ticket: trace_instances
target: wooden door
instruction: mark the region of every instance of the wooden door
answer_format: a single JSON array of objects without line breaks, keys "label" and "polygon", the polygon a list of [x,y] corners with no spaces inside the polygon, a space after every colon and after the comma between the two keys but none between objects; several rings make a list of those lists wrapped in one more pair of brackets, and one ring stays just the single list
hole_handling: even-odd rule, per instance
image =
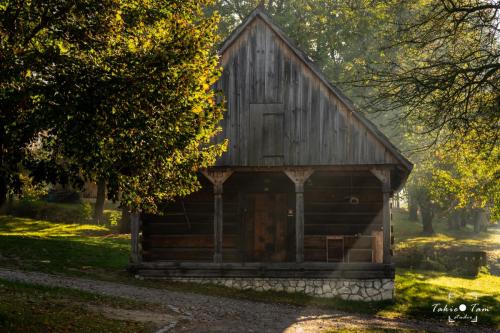
[{"label": "wooden door", "polygon": [[262,193],[257,194],[253,194],[253,214],[251,214],[253,227],[253,254],[252,256],[255,261],[270,262],[281,262],[286,260],[286,238],[287,232],[286,228],[287,200],[286,194]]}]

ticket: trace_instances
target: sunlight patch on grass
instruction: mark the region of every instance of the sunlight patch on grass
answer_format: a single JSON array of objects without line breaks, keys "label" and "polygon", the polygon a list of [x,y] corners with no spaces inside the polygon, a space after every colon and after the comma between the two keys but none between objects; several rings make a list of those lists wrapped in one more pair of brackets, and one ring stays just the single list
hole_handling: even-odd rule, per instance
[{"label": "sunlight patch on grass", "polygon": [[425,245],[432,245],[437,248],[461,248],[465,250],[470,249],[482,249],[486,250],[491,249],[497,249],[500,242],[500,233],[488,232],[475,233],[469,228],[463,228],[459,230],[449,230],[446,221],[437,220],[433,222],[433,226],[436,233],[430,236],[422,236],[422,225],[420,221],[410,221],[407,216],[407,212],[401,210],[393,209],[393,219],[396,249],[402,249]]},{"label": "sunlight patch on grass", "polygon": [[500,301],[500,277],[487,274],[481,274],[477,277],[472,279],[456,277],[452,276],[448,276],[440,274],[439,276],[429,277],[426,280],[427,283],[432,285],[439,286],[446,288],[462,290],[468,292],[475,292],[479,293],[483,295],[487,295],[495,297]]},{"label": "sunlight patch on grass", "polygon": [[126,234],[122,235],[115,234],[112,229],[102,226],[82,224],[71,224],[59,223],[8,216],[0,216],[0,265],[32,270],[39,270],[51,272],[64,272],[74,275],[89,273],[93,270],[123,271],[127,264],[130,247],[129,243],[130,235]]},{"label": "sunlight patch on grass", "polygon": [[0,216],[0,236],[18,236],[44,238],[55,237],[69,237],[105,235],[111,232],[109,228],[102,226],[87,224],[77,224],[55,223],[53,222],[8,216]]}]

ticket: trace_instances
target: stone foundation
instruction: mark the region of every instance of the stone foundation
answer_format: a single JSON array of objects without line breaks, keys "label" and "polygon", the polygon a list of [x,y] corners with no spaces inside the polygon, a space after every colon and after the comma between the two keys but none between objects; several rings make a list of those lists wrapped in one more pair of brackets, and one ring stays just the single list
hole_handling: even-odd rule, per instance
[{"label": "stone foundation", "polygon": [[202,283],[209,283],[244,290],[269,291],[281,291],[293,293],[296,292],[318,297],[339,297],[345,300],[370,301],[392,300],[394,295],[394,281],[391,279],[305,279],[283,278],[186,278],[166,278],[172,281]]}]

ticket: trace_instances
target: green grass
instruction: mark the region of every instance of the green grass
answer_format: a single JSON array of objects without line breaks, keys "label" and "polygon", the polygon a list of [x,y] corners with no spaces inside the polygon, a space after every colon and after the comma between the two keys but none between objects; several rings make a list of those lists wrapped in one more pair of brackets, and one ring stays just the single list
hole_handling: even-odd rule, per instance
[{"label": "green grass", "polygon": [[115,309],[126,309],[131,310],[148,308],[152,305],[115,298],[99,296],[93,294],[75,291],[70,289],[54,288],[11,282],[0,280],[0,332],[22,333],[29,332],[37,333],[54,332],[117,332],[131,333],[136,332],[151,332],[155,327],[149,323],[112,319],[92,310],[89,306],[107,307]]},{"label": "green grass", "polygon": [[116,235],[108,227],[92,225],[59,223],[8,216],[0,216],[0,265],[32,270],[38,270],[48,272],[62,272],[72,274],[98,274],[102,271],[109,273],[116,273],[124,270],[128,263],[129,247],[129,235]]},{"label": "green grass", "polygon": [[[477,303],[484,307],[489,307],[492,311],[480,315],[479,325],[498,326],[500,319],[495,307],[500,301],[500,277],[482,273],[474,278],[461,277],[444,272],[403,269],[397,269],[396,282],[396,302],[358,302],[310,297],[306,295],[270,292],[243,291],[218,286],[162,281],[142,281],[134,278],[124,271],[128,262],[129,246],[129,237],[114,234],[110,228],[101,226],[57,223],[4,216],[0,216],[0,266],[8,266],[31,270],[37,270],[102,279],[143,286],[268,302],[275,302],[369,314],[393,318],[409,317],[426,320],[431,319],[443,322],[447,317],[432,312],[432,304],[439,303],[460,304],[462,302],[471,303],[477,295]],[[419,236],[420,228],[415,224],[401,229],[401,223],[411,222],[395,220],[395,229],[398,245],[414,242],[432,245],[433,243]],[[480,244],[480,238],[470,240],[448,234],[445,230],[435,236],[435,240],[451,238],[457,242]],[[484,246],[490,246],[490,235],[479,235],[483,240]],[[453,300],[448,300],[449,292],[453,294]],[[400,230],[404,231],[398,236]]]},{"label": "green grass", "polygon": [[439,219],[434,220],[435,235],[427,236],[422,236],[422,227],[420,222],[408,220],[406,211],[394,210],[393,217],[395,240],[395,252],[394,261],[398,267],[427,269],[450,273],[457,276],[467,275],[472,276],[478,273],[480,265],[470,261],[463,260],[464,253],[480,251],[484,251],[488,254],[489,260],[488,266],[491,271],[498,275],[500,271],[500,229],[492,226],[488,232],[475,233],[470,226],[456,230],[450,230],[445,222]]},{"label": "green grass", "polygon": [[436,234],[429,236],[422,236],[422,224],[418,221],[409,221],[407,214],[404,210],[393,209],[393,221],[395,238],[396,250],[400,250],[406,248],[418,246],[431,245],[436,248],[453,249],[458,249],[483,250],[487,251],[498,250],[500,242],[500,234],[492,231],[486,232],[475,233],[470,225],[464,228],[457,230],[450,230],[445,222],[439,219],[435,219],[433,226]]}]

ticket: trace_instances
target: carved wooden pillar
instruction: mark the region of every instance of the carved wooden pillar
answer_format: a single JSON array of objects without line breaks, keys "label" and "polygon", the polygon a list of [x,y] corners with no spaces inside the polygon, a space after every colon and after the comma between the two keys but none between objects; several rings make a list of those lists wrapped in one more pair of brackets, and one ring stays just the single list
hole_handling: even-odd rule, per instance
[{"label": "carved wooden pillar", "polygon": [[304,198],[303,194],[304,190],[304,184],[307,179],[311,176],[314,171],[313,169],[289,169],[284,171],[286,175],[290,178],[295,185],[296,203],[295,221],[296,235],[296,262],[304,262]]},{"label": "carved wooden pillar", "polygon": [[140,235],[140,213],[135,212],[130,214],[131,237],[131,252],[130,259],[133,264],[137,264],[142,262],[142,258],[139,233]]},{"label": "carved wooden pillar", "polygon": [[223,185],[226,180],[232,175],[232,171],[224,170],[206,170],[202,172],[205,177],[210,180],[214,187],[214,263],[221,263],[222,261],[223,228]]},{"label": "carved wooden pillar", "polygon": [[390,170],[388,169],[381,169],[377,168],[370,171],[380,180],[382,184],[383,202],[382,214],[383,234],[383,263],[388,264],[392,262],[391,245],[391,216],[390,197],[391,193]]}]

